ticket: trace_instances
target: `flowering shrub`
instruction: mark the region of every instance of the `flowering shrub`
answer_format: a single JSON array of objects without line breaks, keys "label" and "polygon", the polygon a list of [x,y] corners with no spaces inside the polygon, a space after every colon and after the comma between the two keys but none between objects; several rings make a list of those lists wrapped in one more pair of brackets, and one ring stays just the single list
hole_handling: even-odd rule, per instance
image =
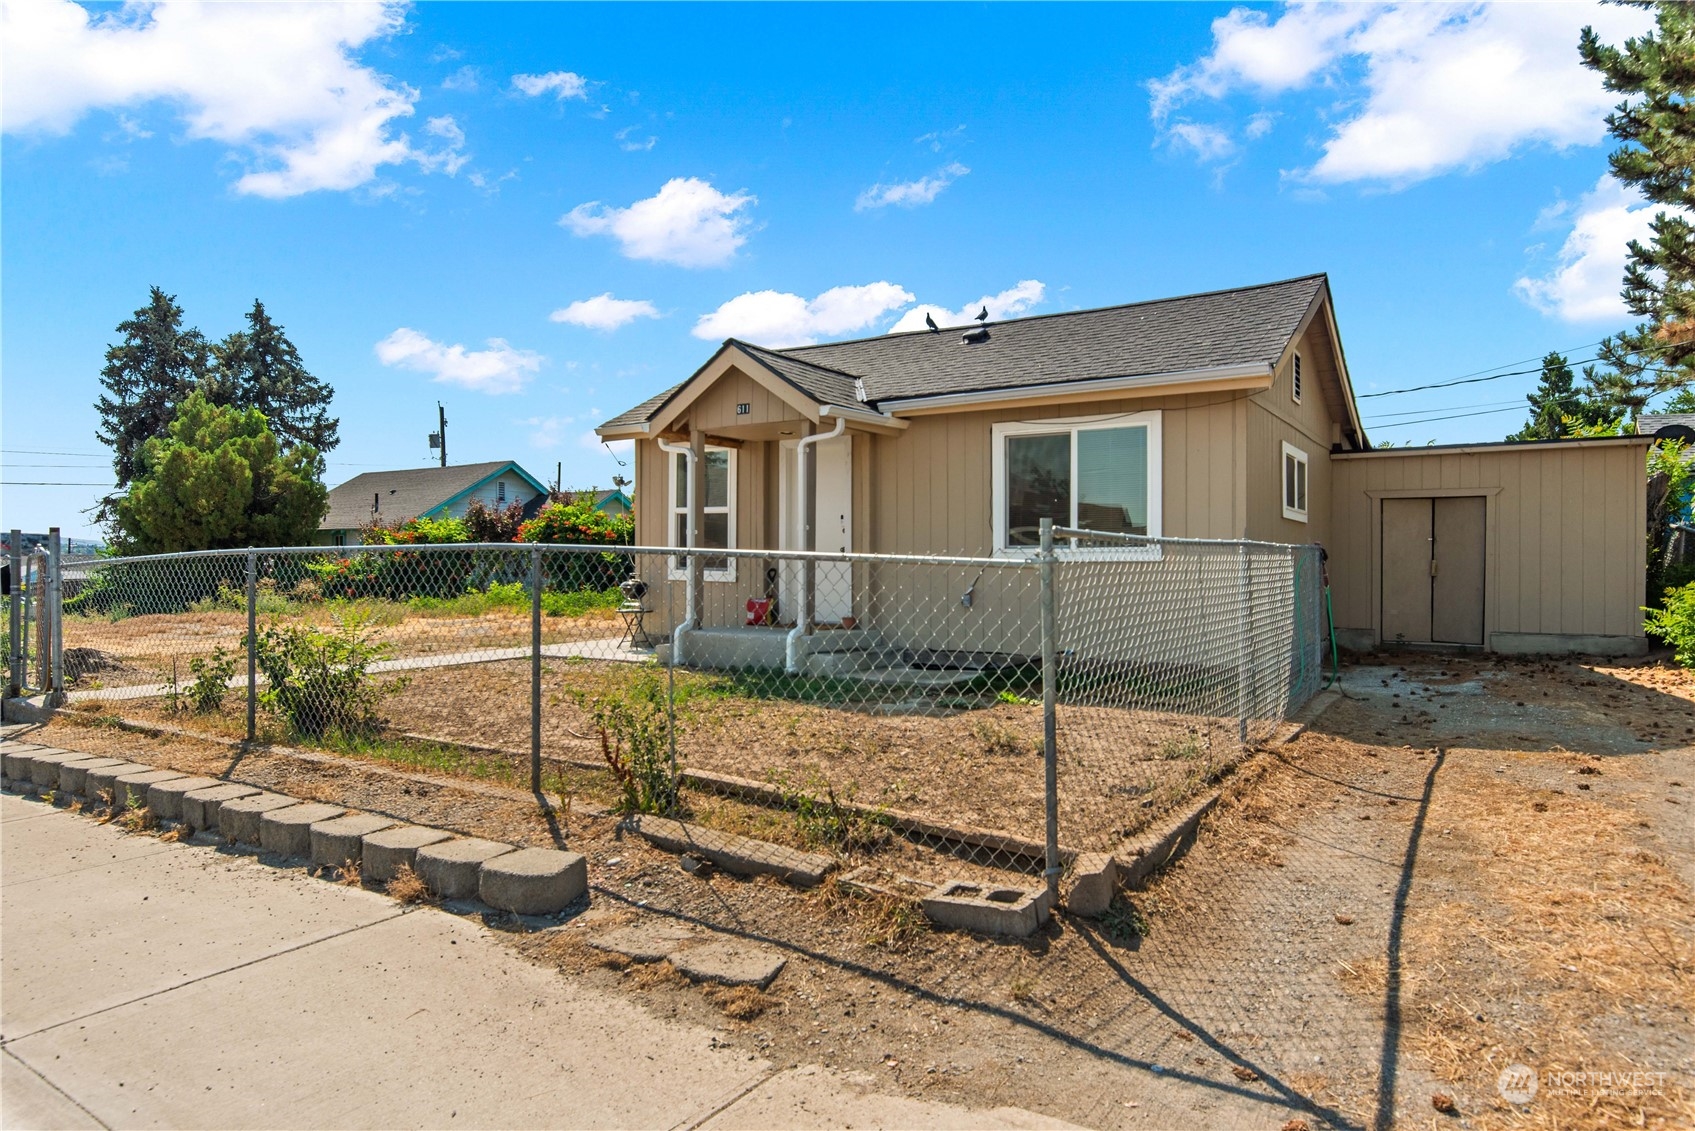
[{"label": "flowering shrub", "polygon": [[388,527],[378,521],[374,521],[360,531],[365,544],[409,545],[466,543],[472,540],[466,521],[455,518],[410,518]]},{"label": "flowering shrub", "polygon": [[584,497],[548,503],[535,518],[523,523],[518,529],[518,541],[553,544],[633,544],[634,518],[628,514],[616,516],[594,509],[592,502]]},{"label": "flowering shrub", "polygon": [[[579,497],[550,503],[533,519],[519,527],[519,540],[531,543],[589,545],[629,545],[633,543],[634,521],[631,515],[616,516],[595,510],[590,499]],[[626,555],[608,553],[595,555],[547,556],[544,567],[549,588],[564,591],[587,591],[605,595],[632,573],[632,560]]]}]

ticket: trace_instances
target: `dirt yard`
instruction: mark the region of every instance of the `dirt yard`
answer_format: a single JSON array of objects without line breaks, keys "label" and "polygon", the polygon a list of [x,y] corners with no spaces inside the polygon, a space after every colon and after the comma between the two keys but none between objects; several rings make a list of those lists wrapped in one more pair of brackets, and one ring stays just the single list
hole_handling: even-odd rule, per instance
[{"label": "dirt yard", "polygon": [[[1100,924],[1062,916],[1026,944],[928,931],[906,905],[717,875],[700,879],[583,808],[540,810],[528,795],[470,780],[498,775],[461,762],[418,776],[358,760],[231,751],[194,740],[137,737],[66,713],[39,740],[229,777],[468,832],[536,844],[565,843],[590,857],[592,910],[553,930],[510,934],[512,944],[569,975],[624,987],[660,1016],[693,1016],[721,1027],[721,1040],[785,1063],[820,1062],[877,1077],[880,1087],[981,1107],[1011,1103],[1094,1127],[1684,1127],[1695,1124],[1695,750],[1695,679],[1667,667],[1415,657],[1345,669],[1342,697],[1300,738],[1246,762],[1186,859]],[[764,995],[708,993],[657,967],[624,967],[585,948],[581,937],[615,919],[678,918],[786,949],[790,967]],[[1516,1062],[1536,1072],[1541,1088],[1526,1106],[1509,1106],[1496,1088],[1502,1070]]]}]

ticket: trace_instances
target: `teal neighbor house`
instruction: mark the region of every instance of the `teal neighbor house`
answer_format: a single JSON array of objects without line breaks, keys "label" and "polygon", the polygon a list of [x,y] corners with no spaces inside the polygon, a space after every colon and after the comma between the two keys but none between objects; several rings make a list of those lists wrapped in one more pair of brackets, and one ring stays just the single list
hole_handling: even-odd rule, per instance
[{"label": "teal neighbor house", "polygon": [[496,461],[475,464],[362,473],[332,489],[328,495],[328,510],[318,529],[318,545],[360,545],[360,530],[376,519],[389,526],[413,518],[463,517],[473,499],[494,510],[521,504],[529,518],[548,500],[548,487],[513,461]]}]

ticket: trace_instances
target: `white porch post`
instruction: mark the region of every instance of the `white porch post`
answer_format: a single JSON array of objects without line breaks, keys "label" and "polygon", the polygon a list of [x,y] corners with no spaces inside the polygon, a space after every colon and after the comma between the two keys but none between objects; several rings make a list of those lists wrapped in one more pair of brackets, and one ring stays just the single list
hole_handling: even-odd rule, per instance
[{"label": "white porch post", "polygon": [[698,628],[703,625],[703,605],[704,561],[698,551],[704,522],[706,461],[705,456],[706,437],[704,432],[691,425],[687,506],[688,510],[688,545],[694,552],[689,557],[686,614],[691,627]]}]

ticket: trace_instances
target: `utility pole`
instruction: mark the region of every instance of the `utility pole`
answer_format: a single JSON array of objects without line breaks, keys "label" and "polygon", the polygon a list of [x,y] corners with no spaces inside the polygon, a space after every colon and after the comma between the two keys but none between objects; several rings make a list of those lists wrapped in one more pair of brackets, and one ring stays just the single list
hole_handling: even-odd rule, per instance
[{"label": "utility pole", "polygon": [[438,400],[438,406],[440,461],[440,467],[447,467],[446,419],[444,406]]}]

